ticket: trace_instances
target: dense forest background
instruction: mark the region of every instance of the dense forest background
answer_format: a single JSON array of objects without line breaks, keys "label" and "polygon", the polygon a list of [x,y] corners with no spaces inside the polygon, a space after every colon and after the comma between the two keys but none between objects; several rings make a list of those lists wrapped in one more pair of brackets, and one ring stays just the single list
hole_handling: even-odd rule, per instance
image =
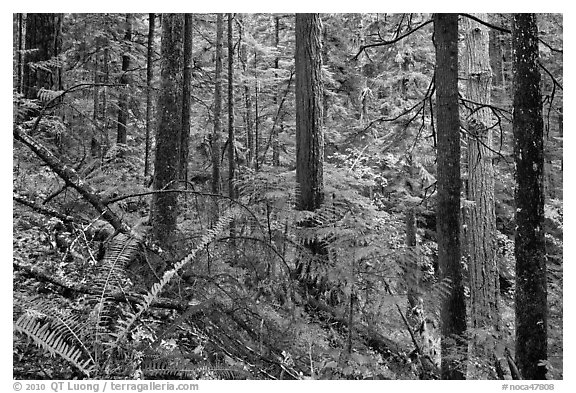
[{"label": "dense forest background", "polygon": [[80,14],[13,14],[13,262],[14,378],[25,379],[197,379],[563,379],[563,20],[560,14],[455,14],[450,18],[438,14]]}]

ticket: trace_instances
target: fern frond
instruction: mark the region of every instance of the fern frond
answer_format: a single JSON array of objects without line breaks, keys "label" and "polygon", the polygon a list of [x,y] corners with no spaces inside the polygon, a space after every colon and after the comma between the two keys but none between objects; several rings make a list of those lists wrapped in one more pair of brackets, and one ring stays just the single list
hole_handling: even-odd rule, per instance
[{"label": "fern frond", "polygon": [[60,309],[60,306],[48,300],[40,300],[29,306],[24,315],[35,319],[42,318],[49,319],[50,329],[65,340],[79,346],[82,350],[85,356],[89,357],[93,364],[95,362],[90,351],[85,343],[90,329],[89,324],[79,315],[74,315],[67,310]]},{"label": "fern frond", "polygon": [[83,349],[70,343],[57,331],[53,329],[51,323],[38,321],[36,316],[24,313],[14,324],[14,330],[32,339],[36,345],[54,356],[58,356],[65,360],[89,377],[96,367],[92,358],[83,359],[84,352]]},{"label": "fern frond", "polygon": [[148,362],[143,365],[143,371],[146,376],[167,379],[175,379],[179,378],[186,379],[199,379],[203,377],[213,377],[216,379],[224,379],[228,380],[245,379],[251,375],[245,370],[233,367],[223,367],[219,365],[201,364],[194,364],[186,359],[180,358],[163,358],[153,360]]},{"label": "fern frond", "polygon": [[205,234],[197,245],[195,249],[174,265],[172,269],[165,272],[160,281],[154,284],[149,292],[145,295],[142,303],[137,306],[137,312],[129,314],[127,319],[121,322],[120,330],[117,336],[116,344],[119,344],[125,337],[129,330],[139,317],[149,309],[153,301],[157,300],[160,294],[168,284],[184,266],[193,260],[198,252],[202,250],[215,239],[217,235],[226,229],[236,214],[236,210],[232,209],[225,214],[222,215],[216,225]]}]

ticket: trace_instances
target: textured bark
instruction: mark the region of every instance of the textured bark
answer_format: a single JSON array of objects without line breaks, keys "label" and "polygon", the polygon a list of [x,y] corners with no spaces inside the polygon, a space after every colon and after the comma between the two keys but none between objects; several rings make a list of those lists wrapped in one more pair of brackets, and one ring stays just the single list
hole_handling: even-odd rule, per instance
[{"label": "textured bark", "polygon": [[489,51],[490,65],[492,70],[493,78],[492,83],[496,86],[502,86],[504,81],[504,67],[502,47],[502,40],[501,35],[498,31],[491,29],[489,32]]},{"label": "textured bark", "polygon": [[[61,32],[62,18],[62,14],[38,13],[28,13],[26,17],[25,48],[26,49],[25,64],[23,75],[23,90],[25,98],[36,99],[39,89],[62,90],[61,67],[57,65],[56,57],[60,54],[62,46],[62,37]],[[41,62],[45,62],[52,59],[48,66],[36,67],[37,63]]]},{"label": "textured bark", "polygon": [[[253,167],[254,161],[254,139],[252,113],[252,101],[249,83],[247,79],[243,82],[244,106],[245,109],[244,116],[246,131],[247,157],[247,164],[249,167]],[[248,62],[248,57],[246,39],[246,26],[242,14],[239,14],[241,30],[240,34],[242,41],[240,47],[240,58],[244,73],[247,74]]]},{"label": "textured bark", "polygon": [[91,148],[91,153],[92,157],[99,157],[101,150],[100,142],[97,137],[97,133],[99,128],[98,122],[99,118],[100,94],[100,90],[98,85],[100,82],[101,78],[98,61],[98,57],[97,54],[94,58],[93,67],[93,80],[94,84],[93,91],[93,106],[92,125]]},{"label": "textured bark", "polygon": [[132,14],[128,13],[126,15],[126,27],[124,39],[125,48],[122,57],[122,72],[119,83],[120,83],[120,95],[118,99],[118,113],[117,136],[117,144],[126,144],[127,142],[128,105],[129,96],[128,91],[128,87],[130,80],[128,72],[130,65],[130,57],[129,52],[131,51],[132,29],[133,18]]},{"label": "textured bark", "polygon": [[217,20],[216,31],[217,35],[216,42],[216,53],[215,76],[214,107],[214,126],[212,138],[212,191],[215,195],[220,193],[220,172],[221,150],[221,129],[222,95],[222,85],[221,81],[222,75],[223,24],[223,14],[217,14]]},{"label": "textured bark", "polygon": [[321,46],[320,38],[321,32],[320,20],[318,14],[296,14],[296,52],[295,56],[296,72],[296,152],[297,158],[296,178],[299,189],[298,198],[298,209],[312,211],[320,207],[324,197],[323,174],[324,142],[322,126],[322,113]]},{"label": "textured bark", "polygon": [[22,55],[24,47],[24,19],[22,13],[16,13],[17,25],[17,32],[18,40],[17,49],[17,53],[16,60],[17,58],[16,69],[16,87],[18,92],[21,93],[23,92],[22,85],[22,76],[23,66],[23,55]]},{"label": "textured bark", "polygon": [[466,328],[466,306],[462,279],[460,237],[460,191],[461,187],[460,164],[460,147],[458,97],[458,14],[434,14],[434,32],[436,47],[436,71],[435,75],[437,90],[436,94],[437,104],[437,163],[438,167],[437,182],[438,189],[437,212],[437,230],[440,279],[451,279],[451,290],[449,295],[444,298],[441,311],[442,353],[442,363],[441,367],[442,379],[464,379],[466,368],[465,364],[467,348],[464,335]]},{"label": "textured bark", "polygon": [[513,78],[514,98],[513,109],[514,156],[516,167],[516,223],[517,227],[515,239],[516,273],[516,293],[515,297],[516,323],[516,363],[524,379],[544,379],[546,375],[546,366],[539,366],[540,361],[547,359],[547,294],[545,236],[543,227],[544,209],[543,168],[544,163],[543,146],[543,124],[541,104],[540,77],[538,62],[538,32],[535,14],[515,14],[513,18],[512,34],[513,46]]},{"label": "textured bark", "polygon": [[[162,19],[162,31],[161,54],[162,58],[160,78],[161,82],[158,106],[159,119],[156,136],[155,173],[153,185],[153,190],[174,189],[178,187],[177,181],[179,177],[179,148],[182,114],[182,105],[183,23],[183,14],[163,14]],[[161,247],[169,250],[172,237],[176,229],[177,209],[177,193],[156,193],[152,199],[151,214],[152,234]]]},{"label": "textured bark", "polygon": [[227,33],[228,55],[228,148],[229,146],[228,152],[229,172],[228,176],[229,184],[229,195],[232,199],[236,198],[235,173],[236,168],[235,149],[234,106],[234,53],[233,30],[233,14],[229,13],[227,17],[227,25],[228,29]]},{"label": "textured bark", "polygon": [[[480,105],[490,105],[491,84],[492,74],[489,61],[489,41],[487,28],[468,18],[463,18],[462,31],[464,35],[464,68],[466,75],[466,83],[465,98],[478,103],[467,117],[467,154],[468,176],[467,199],[474,203],[466,208],[468,257],[471,305],[470,315],[473,328],[492,328],[499,331],[499,279],[495,248],[496,218],[495,213],[493,156],[492,151],[492,118],[490,109]],[[476,14],[479,19],[486,20],[486,14]]]},{"label": "textured bark", "polygon": [[[272,166],[280,166],[280,155],[279,132],[279,128],[273,126],[272,145],[273,154],[272,157]],[[274,18],[274,26],[275,30],[274,39],[274,45],[279,53],[280,50],[279,45],[279,33],[280,17],[276,15]],[[279,84],[277,81],[276,85],[276,93],[273,99],[276,106],[279,102],[279,97],[280,93]],[[279,68],[279,55],[277,54],[274,61],[274,66],[277,71]],[[278,76],[278,75],[276,70],[275,75],[276,81]]]},{"label": "textured bark", "polygon": [[[191,92],[192,70],[192,50],[193,38],[192,34],[193,14],[188,13],[184,15],[184,46],[183,61],[184,65],[183,76],[183,92],[182,115],[182,128],[180,136],[180,152],[179,156],[180,166],[180,179],[186,182],[188,179],[189,142],[190,137],[191,115]],[[187,182],[184,187],[188,187]]]},{"label": "textured bark", "polygon": [[153,66],[154,44],[155,22],[155,13],[149,13],[149,24],[147,48],[147,67],[146,84],[147,88],[146,93],[146,119],[145,142],[144,176],[146,180],[149,174],[149,163],[150,141],[150,135],[152,127],[152,113],[153,109],[152,96]]}]

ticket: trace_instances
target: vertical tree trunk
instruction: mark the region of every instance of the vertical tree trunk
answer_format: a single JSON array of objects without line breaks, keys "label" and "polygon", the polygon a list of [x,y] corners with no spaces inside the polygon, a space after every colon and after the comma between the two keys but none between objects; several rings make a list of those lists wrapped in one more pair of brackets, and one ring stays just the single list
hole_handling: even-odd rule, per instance
[{"label": "vertical tree trunk", "polygon": [[222,73],[222,60],[223,38],[223,14],[217,14],[217,21],[216,30],[217,34],[216,41],[216,58],[215,81],[214,104],[214,127],[212,139],[212,191],[215,195],[220,193],[220,172],[221,150],[221,143],[220,139],[221,135],[221,125],[222,89],[221,85]]},{"label": "vertical tree trunk", "polygon": [[17,16],[18,39],[17,50],[17,67],[16,71],[17,73],[16,84],[18,94],[23,92],[22,80],[23,74],[22,75],[23,67],[23,55],[22,55],[24,47],[24,41],[23,37],[24,31],[24,21],[22,13],[18,13]]},{"label": "vertical tree trunk", "polygon": [[[496,257],[495,243],[496,223],[494,191],[494,170],[492,162],[492,119],[490,109],[481,105],[490,105],[492,71],[491,73],[489,50],[489,38],[487,28],[468,18],[463,18],[462,29],[464,36],[465,47],[463,56],[466,76],[466,87],[465,98],[477,103],[467,118],[467,156],[468,176],[467,199],[474,203],[465,208],[470,296],[470,315],[472,327],[489,330],[494,334],[499,331],[500,314],[499,299],[499,272]],[[494,352],[493,344],[490,348],[488,342],[482,344],[475,339],[472,352],[480,358],[489,358]],[[476,370],[474,374],[489,378],[491,371]],[[476,14],[479,19],[486,20],[487,14]]]},{"label": "vertical tree trunk", "polygon": [[99,108],[100,104],[99,100],[100,92],[99,84],[102,78],[99,74],[100,73],[98,65],[98,54],[95,53],[93,63],[93,80],[94,84],[93,91],[93,111],[92,122],[91,151],[91,157],[99,157],[101,149],[101,144],[97,137],[97,133],[99,132],[99,125],[98,123],[100,111]]},{"label": "vertical tree trunk", "polygon": [[[258,59],[256,49],[254,52],[254,65],[255,81],[254,85],[255,97],[255,101],[254,134],[254,168],[256,172],[260,170],[259,147],[260,142],[259,127],[259,98],[258,98],[260,83],[258,79]],[[264,156],[261,162],[264,162],[265,158]]]},{"label": "vertical tree trunk", "polygon": [[[61,32],[62,18],[62,14],[38,13],[29,13],[26,17],[25,47],[26,51],[25,62],[25,66],[23,74],[23,90],[25,98],[36,99],[39,89],[62,90],[61,68],[56,57],[60,54],[62,46],[62,37]],[[54,60],[47,66],[37,67],[36,63],[50,60]]]},{"label": "vertical tree trunk", "polygon": [[[327,42],[328,42],[328,35],[329,33],[327,24],[324,24],[323,28],[322,41],[322,61],[324,65],[328,65],[330,63],[329,58],[329,54]],[[329,109],[329,96],[327,86],[324,86],[323,97],[323,124],[326,128],[327,125]]]},{"label": "vertical tree trunk", "polygon": [[[280,94],[280,90],[278,81],[279,57],[279,33],[280,17],[276,15],[274,17],[274,27],[275,31],[274,38],[274,46],[276,47],[277,53],[274,60],[276,86],[276,90],[275,94],[273,98],[275,106],[276,104],[277,106],[279,102],[278,98]],[[279,132],[279,127],[273,127],[272,144],[273,155],[272,156],[272,166],[280,166],[280,155]],[[280,113],[278,115],[280,119],[280,124],[282,124],[282,117]]]},{"label": "vertical tree trunk", "polygon": [[[108,131],[108,120],[107,111],[108,113],[107,104],[107,93],[108,87],[103,85],[102,94],[102,114],[104,135],[104,139],[105,147],[104,152],[110,148],[110,141]],[[103,70],[103,82],[105,85],[109,83],[110,78],[109,61],[109,49],[105,47],[104,51]]]},{"label": "vertical tree trunk", "polygon": [[[247,157],[247,163],[248,167],[254,167],[254,138],[252,116],[252,101],[249,82],[246,77],[243,83],[244,93],[244,100],[245,110],[244,114],[246,131]],[[244,74],[247,75],[248,57],[248,51],[246,41],[246,27],[245,25],[246,21],[241,13],[239,15],[239,19],[241,28],[240,35],[241,40],[240,51],[240,58],[242,65]]]},{"label": "vertical tree trunk", "polygon": [[[295,88],[296,122],[296,157],[297,209],[302,210],[313,211],[321,207],[324,200],[323,165],[324,151],[324,139],[322,125],[322,88],[321,27],[319,14],[296,14],[296,41],[295,62],[296,84]],[[311,262],[304,258],[298,261],[294,275],[301,280],[307,290],[315,296],[321,294],[323,289],[317,286],[318,280],[309,276]],[[319,263],[327,253],[326,249],[318,240],[307,241],[305,245],[314,257],[321,257],[312,259],[315,263]],[[300,224],[309,227],[315,226],[313,222],[307,221]]]},{"label": "vertical tree trunk", "polygon": [[493,76],[492,83],[496,86],[503,86],[503,81],[504,67],[503,58],[501,36],[499,32],[493,29],[489,29],[489,52],[490,64]]},{"label": "vertical tree trunk", "polygon": [[461,187],[460,164],[460,147],[458,97],[458,14],[434,14],[434,33],[436,48],[436,69],[437,129],[437,162],[438,167],[437,184],[438,188],[437,217],[438,257],[441,280],[449,279],[451,283],[451,292],[443,301],[441,313],[442,324],[441,328],[442,336],[441,346],[442,350],[442,379],[465,379],[465,362],[467,348],[464,336],[466,329],[466,307],[462,277],[460,235],[460,191]]},{"label": "vertical tree trunk", "polygon": [[547,296],[545,240],[543,224],[544,219],[543,158],[543,121],[542,116],[540,82],[541,78],[538,65],[538,28],[535,14],[514,14],[512,28],[513,52],[513,82],[514,96],[513,109],[514,156],[516,167],[516,223],[517,227],[515,239],[516,273],[516,293],[515,297],[516,323],[516,363],[524,379],[546,379],[546,367],[539,363],[547,358]]},{"label": "vertical tree trunk", "polygon": [[[179,178],[179,146],[182,116],[182,75],[183,55],[182,51],[183,41],[183,19],[182,14],[163,14],[161,50],[162,57],[160,78],[161,82],[158,109],[159,117],[156,138],[155,171],[153,189],[157,190],[174,189],[178,187],[177,182]],[[171,250],[171,240],[175,232],[178,207],[176,193],[159,193],[153,195],[151,211],[152,235],[164,250]]]},{"label": "vertical tree trunk", "polygon": [[319,14],[296,14],[296,52],[295,56],[296,74],[296,152],[297,158],[296,178],[299,189],[298,209],[312,211],[320,207],[324,198],[323,175],[324,141],[322,126],[322,87],[321,68],[322,64],[321,55],[321,27]]},{"label": "vertical tree trunk", "polygon": [[234,53],[233,30],[233,14],[229,13],[227,17],[227,23],[228,65],[228,147],[229,177],[229,195],[232,199],[236,198],[235,173],[236,168],[235,147],[234,109]]},{"label": "vertical tree trunk", "polygon": [[153,67],[154,45],[155,19],[155,13],[149,13],[149,25],[147,47],[147,63],[146,86],[146,119],[145,142],[144,176],[146,183],[149,173],[149,164],[150,142],[150,135],[152,127],[152,114],[153,108],[152,95]]},{"label": "vertical tree trunk", "polygon": [[188,171],[189,145],[191,118],[191,90],[192,68],[192,47],[193,41],[192,32],[193,14],[188,13],[184,15],[184,56],[183,60],[184,64],[183,79],[183,94],[182,117],[182,128],[180,138],[180,179],[184,181],[187,189]]},{"label": "vertical tree trunk", "polygon": [[122,74],[119,82],[121,86],[120,89],[120,95],[118,101],[118,113],[117,136],[117,143],[126,145],[127,141],[128,106],[129,93],[128,95],[128,87],[130,80],[128,73],[130,65],[130,57],[129,52],[131,51],[132,29],[132,23],[133,15],[127,12],[125,19],[126,28],[125,26],[124,47],[124,53],[122,56]]}]

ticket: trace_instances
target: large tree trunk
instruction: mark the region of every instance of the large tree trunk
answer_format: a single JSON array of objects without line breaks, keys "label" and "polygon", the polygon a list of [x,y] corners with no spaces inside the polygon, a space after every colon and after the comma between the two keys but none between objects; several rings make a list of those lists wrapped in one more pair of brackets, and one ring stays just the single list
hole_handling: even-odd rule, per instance
[{"label": "large tree trunk", "polygon": [[536,14],[515,14],[513,18],[512,32],[513,48],[513,65],[514,111],[513,115],[514,155],[516,167],[516,223],[517,227],[515,239],[516,273],[516,294],[515,298],[516,322],[516,363],[524,379],[546,379],[546,367],[540,362],[547,359],[547,295],[545,238],[543,224],[544,218],[543,159],[543,124],[541,104],[540,77],[538,62],[538,34]]},{"label": "large tree trunk", "polygon": [[[298,190],[297,209],[302,210],[313,211],[321,207],[324,199],[323,166],[324,148],[324,140],[322,126],[322,87],[321,68],[322,64],[321,53],[321,26],[319,14],[296,14],[296,44],[295,61],[296,83],[295,89],[296,109],[296,177]],[[307,290],[315,296],[319,295],[323,290],[316,285],[319,280],[312,274],[311,263],[321,263],[328,252],[320,241],[311,240],[304,243],[314,258],[301,258],[297,263],[294,276],[301,280]],[[313,222],[307,221],[300,224],[305,227],[315,226]]]},{"label": "large tree trunk", "polygon": [[466,307],[462,277],[460,235],[460,192],[461,186],[460,163],[460,146],[458,98],[458,14],[434,14],[434,33],[436,44],[436,66],[437,130],[437,163],[438,167],[437,184],[438,188],[437,217],[438,256],[441,280],[451,280],[451,292],[443,301],[441,315],[442,379],[465,379],[465,366],[467,348],[464,336],[466,329]]},{"label": "large tree trunk", "polygon": [[124,53],[122,56],[122,73],[119,82],[121,86],[120,95],[118,101],[118,113],[117,136],[117,143],[126,145],[127,141],[128,106],[129,94],[128,87],[130,80],[128,72],[130,65],[130,56],[129,52],[131,51],[132,29],[133,18],[132,14],[127,13],[125,22],[126,26],[125,28],[124,45],[125,43]]},{"label": "large tree trunk", "polygon": [[[183,36],[183,14],[164,14],[162,18],[162,35],[161,50],[162,58],[160,78],[161,82],[158,106],[159,119],[156,137],[155,172],[153,190],[174,189],[178,187],[179,171],[179,148],[182,114],[182,92]],[[152,232],[153,236],[163,249],[170,250],[171,240],[176,229],[177,210],[177,193],[156,193],[152,197],[151,216]]]},{"label": "large tree trunk", "polygon": [[323,174],[324,140],[322,126],[322,110],[321,47],[321,26],[318,14],[296,14],[296,53],[295,57],[296,71],[296,152],[297,158],[296,178],[299,189],[298,209],[312,211],[320,207],[324,198]]},{"label": "large tree trunk", "polygon": [[229,13],[227,17],[227,23],[228,65],[228,147],[229,175],[228,173],[229,185],[229,195],[233,200],[236,196],[235,175],[236,166],[235,151],[235,139],[234,116],[234,53],[233,30],[233,14]]},{"label": "large tree trunk", "polygon": [[[500,319],[499,300],[499,278],[495,247],[496,222],[494,192],[494,175],[492,145],[492,118],[490,109],[482,105],[490,105],[491,83],[492,75],[489,58],[489,40],[487,28],[468,18],[463,18],[463,30],[465,45],[463,60],[466,77],[466,85],[465,98],[478,104],[471,104],[473,109],[467,117],[467,155],[468,177],[467,200],[474,202],[465,208],[467,243],[471,305],[470,315],[473,328],[493,329],[498,332]],[[486,20],[487,14],[476,14],[479,19]],[[474,348],[479,349],[479,343]]]},{"label": "large tree trunk", "polygon": [[145,143],[144,174],[145,182],[149,174],[149,164],[150,142],[150,135],[152,127],[152,113],[153,109],[152,94],[153,68],[154,44],[155,17],[155,13],[149,13],[149,26],[147,48],[147,65],[146,84],[147,88],[146,93],[146,120]]},{"label": "large tree trunk", "polygon": [[[25,48],[26,49],[25,64],[23,75],[23,93],[26,98],[35,99],[40,89],[58,90],[62,90],[61,68],[56,57],[60,54],[62,46],[62,37],[61,32],[62,18],[62,14],[38,13],[28,13],[26,17]],[[36,63],[52,60],[52,62],[44,64],[39,68]]]},{"label": "large tree trunk", "polygon": [[221,131],[222,85],[222,60],[223,38],[223,14],[217,14],[217,21],[216,30],[217,34],[216,41],[216,54],[215,77],[214,108],[214,126],[212,138],[212,191],[215,195],[220,193],[220,172],[221,150]]},{"label": "large tree trunk", "polygon": [[183,79],[183,93],[182,116],[182,129],[180,137],[180,153],[179,157],[180,163],[180,179],[185,182],[185,188],[187,188],[188,172],[189,140],[190,136],[191,116],[191,91],[192,69],[192,50],[193,38],[192,34],[193,14],[188,13],[184,15],[184,56],[183,60],[184,64]]}]

